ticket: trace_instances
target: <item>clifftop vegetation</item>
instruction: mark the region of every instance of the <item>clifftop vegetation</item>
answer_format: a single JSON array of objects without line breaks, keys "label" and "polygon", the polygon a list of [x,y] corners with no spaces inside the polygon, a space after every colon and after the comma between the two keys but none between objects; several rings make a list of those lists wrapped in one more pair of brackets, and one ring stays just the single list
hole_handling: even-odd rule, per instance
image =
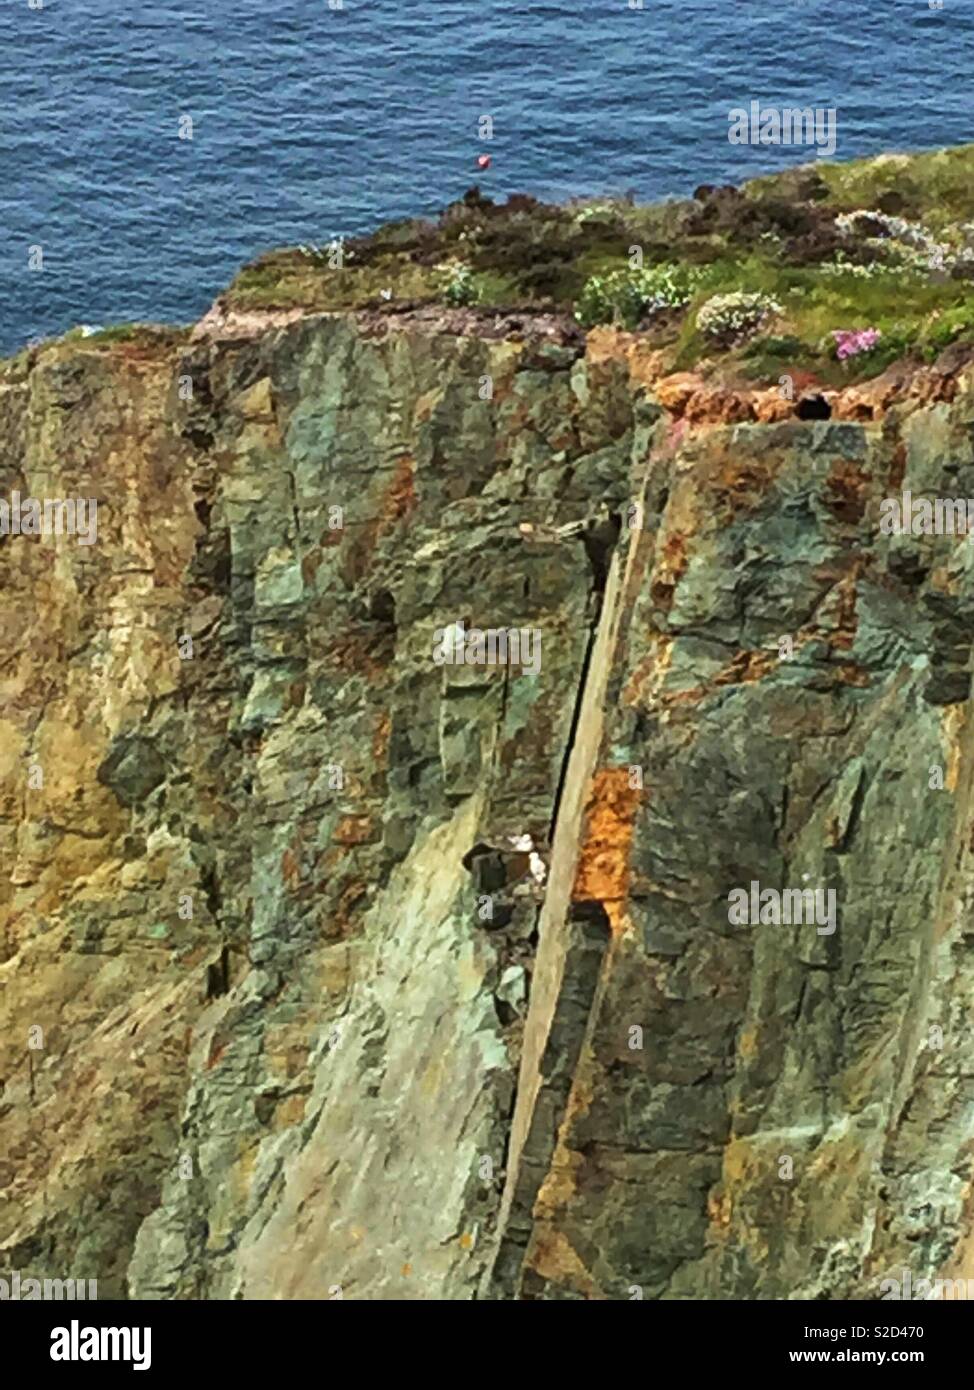
[{"label": "clifftop vegetation", "polygon": [[[580,200],[559,207],[519,193],[498,204],[474,187],[435,220],[418,218],[385,225],[370,235],[269,252],[244,267],[218,301],[226,312],[378,310],[396,314],[421,305],[466,306],[482,310],[545,311],[573,316],[583,327],[612,322],[644,335],[671,371],[713,367],[749,382],[774,382],[785,372],[800,372],[831,386],[873,378],[899,358],[930,362],[953,343],[974,342],[974,145],[915,155],[888,155],[847,163],[810,163],[735,187],[698,187],[692,198],[639,206],[627,198]],[[146,332],[135,324],[92,333],[89,344],[137,349]]]},{"label": "clifftop vegetation", "polygon": [[[716,354],[752,379],[774,379],[787,368],[807,370],[831,384],[874,376],[892,361],[910,355],[929,362],[951,343],[974,338],[974,145],[917,155],[889,155],[845,164],[816,162],[733,188],[699,187],[691,199],[641,206],[620,198],[552,206],[518,194],[499,205],[473,188],[435,221],[414,218],[344,242],[340,275],[329,267],[328,247],[275,251],[244,268],[225,296],[227,307],[246,310],[303,307],[319,310],[443,300],[490,308],[553,309],[579,315],[584,324],[613,320],[646,333],[671,356],[673,370],[694,366]],[[760,315],[753,330],[707,332],[700,312],[716,295],[761,296],[775,311]],[[693,272],[692,291],[683,303],[654,305],[640,314],[638,283],[655,266]],[[876,330],[861,347],[840,358],[841,334]]]}]

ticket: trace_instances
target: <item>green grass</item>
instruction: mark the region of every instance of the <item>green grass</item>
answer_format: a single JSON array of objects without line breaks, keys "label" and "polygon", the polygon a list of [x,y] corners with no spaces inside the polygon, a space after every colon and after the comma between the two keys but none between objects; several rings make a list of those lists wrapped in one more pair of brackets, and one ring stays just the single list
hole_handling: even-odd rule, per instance
[{"label": "green grass", "polygon": [[143,356],[147,353],[168,353],[188,340],[192,326],[159,325],[140,323],[123,323],[99,329],[95,332],[84,333],[79,325],[58,337],[52,337],[22,348],[13,356],[0,362],[0,378],[15,379],[27,371],[38,354],[63,354],[80,346],[92,351],[117,348],[130,349],[133,355]]},{"label": "green grass", "polygon": [[829,202],[844,211],[858,207],[876,207],[884,196],[892,194],[903,200],[902,216],[925,222],[937,231],[951,222],[974,220],[974,144],[921,154],[882,156],[876,159],[823,165],[820,172],[829,189]]},{"label": "green grass", "polygon": [[149,347],[154,347],[175,345],[187,336],[190,328],[184,328],[136,323],[127,323],[100,329],[95,333],[83,337],[79,330],[73,330],[69,337],[77,337],[90,346],[101,347],[119,344],[128,344]]},{"label": "green grass", "polygon": [[225,296],[229,307],[245,311],[286,309],[297,306],[313,311],[348,309],[380,299],[382,290],[391,289],[397,299],[436,300],[443,277],[431,267],[414,264],[405,253],[385,253],[374,256],[365,266],[358,266],[353,259],[338,269],[330,270],[326,258],[311,258],[296,249],[268,253],[244,268],[238,275]]},{"label": "green grass", "polygon": [[[726,258],[707,266],[705,283],[689,307],[673,344],[673,370],[685,370],[716,356],[715,349],[696,328],[696,312],[709,296],[741,288],[764,292],[780,302],[783,311],[764,334],[722,355],[726,365],[740,364],[746,377],[774,381],[786,366],[817,373],[826,384],[869,378],[909,352],[929,361],[952,342],[974,340],[974,283],[963,281],[934,282],[914,275],[865,279],[851,275],[828,275],[815,268],[789,268],[754,254],[739,260]],[[840,364],[834,357],[832,331],[838,329],[855,329],[877,327],[883,336],[875,350]]]}]

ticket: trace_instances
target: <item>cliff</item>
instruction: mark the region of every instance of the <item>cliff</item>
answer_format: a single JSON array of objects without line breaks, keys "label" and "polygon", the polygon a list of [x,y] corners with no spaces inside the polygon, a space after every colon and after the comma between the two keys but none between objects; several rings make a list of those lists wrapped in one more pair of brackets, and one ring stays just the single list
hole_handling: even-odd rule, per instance
[{"label": "cliff", "polygon": [[[97,1277],[101,1297],[382,1299],[874,1298],[889,1271],[973,1276],[969,1022],[974,993],[971,647],[974,551],[963,535],[885,534],[880,509],[890,496],[974,497],[974,318],[964,269],[919,280],[829,274],[785,334],[708,346],[679,312],[584,329],[530,257],[492,296],[486,262],[479,294],[436,297],[411,227],[360,247],[367,284],[286,252],[247,272],[194,331],[129,329],[35,345],[1,367],[2,496],[97,499],[97,537],[0,537],[4,669],[0,710],[0,1249],[3,1265],[35,1275]],[[635,219],[677,218],[701,266],[701,245],[822,211],[820,188],[791,196],[803,175],[741,196],[701,189],[691,204],[569,217],[625,262]],[[865,204],[962,217],[929,170],[957,172],[954,155],[835,167],[828,222]],[[826,306],[879,294],[903,341],[842,365],[819,345]],[[732,921],[728,902],[752,885],[835,895],[829,922]],[[442,631],[454,624],[524,633],[518,661],[443,661]],[[529,236],[537,205],[491,214],[472,199],[443,219],[455,232],[470,211]],[[789,235],[823,259],[836,248],[801,222]],[[611,271],[584,242],[584,279]],[[337,282],[349,304],[322,303]]]}]

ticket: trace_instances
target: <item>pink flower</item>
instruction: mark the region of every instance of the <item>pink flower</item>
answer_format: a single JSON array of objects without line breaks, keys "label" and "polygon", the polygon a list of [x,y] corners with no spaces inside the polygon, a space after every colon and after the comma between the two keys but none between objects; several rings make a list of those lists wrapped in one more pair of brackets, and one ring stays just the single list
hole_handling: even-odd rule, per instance
[{"label": "pink flower", "polygon": [[879,341],[882,335],[879,329],[872,328],[858,330],[833,330],[832,335],[836,342],[836,356],[841,360],[872,350]]}]

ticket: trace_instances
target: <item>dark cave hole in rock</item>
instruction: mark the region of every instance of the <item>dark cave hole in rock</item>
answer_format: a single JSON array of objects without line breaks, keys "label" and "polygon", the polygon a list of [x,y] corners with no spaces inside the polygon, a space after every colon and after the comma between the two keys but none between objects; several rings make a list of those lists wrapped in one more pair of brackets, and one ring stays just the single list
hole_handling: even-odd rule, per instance
[{"label": "dark cave hole in rock", "polygon": [[396,623],[395,600],[391,592],[385,589],[379,589],[372,595],[369,608],[369,617],[390,629],[395,629]]},{"label": "dark cave hole in rock", "polygon": [[614,512],[598,523],[591,524],[581,537],[592,569],[594,591],[600,595],[604,594],[612,553],[620,535],[622,519],[620,514]]},{"label": "dark cave hole in rock", "polygon": [[611,937],[611,923],[604,904],[600,901],[587,899],[573,902],[570,909],[571,920],[579,927],[585,936],[595,941],[607,942]]},{"label": "dark cave hole in rock", "polygon": [[206,999],[210,1000],[227,993],[229,988],[229,953],[228,948],[224,946],[218,961],[207,965],[206,980]]},{"label": "dark cave hole in rock", "polygon": [[802,398],[797,404],[796,413],[798,418],[802,420],[819,420],[831,418],[832,411],[829,403],[820,395],[815,395]]},{"label": "dark cave hole in rock", "polygon": [[495,996],[494,1001],[495,1012],[499,1021],[502,1026],[508,1026],[515,1022],[518,1016],[516,1011],[511,1005]]},{"label": "dark cave hole in rock", "polygon": [[478,892],[488,895],[503,890],[509,881],[503,853],[493,846],[478,841],[464,856],[461,862],[464,868],[472,875]]}]

